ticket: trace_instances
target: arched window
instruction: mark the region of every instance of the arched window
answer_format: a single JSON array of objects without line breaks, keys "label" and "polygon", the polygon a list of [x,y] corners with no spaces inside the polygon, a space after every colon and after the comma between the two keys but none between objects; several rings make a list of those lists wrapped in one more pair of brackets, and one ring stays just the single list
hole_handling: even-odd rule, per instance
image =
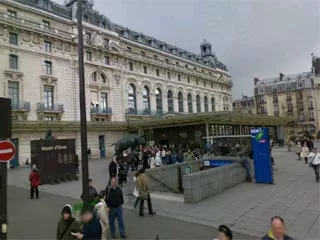
[{"label": "arched window", "polygon": [[161,112],[163,112],[162,101],[162,93],[160,89],[158,87],[155,92],[156,98],[156,106],[157,112],[163,113]]},{"label": "arched window", "polygon": [[201,112],[201,104],[200,97],[198,94],[196,97],[196,102],[197,112]]},{"label": "arched window", "polygon": [[144,113],[150,113],[150,95],[148,87],[144,86],[143,89],[143,107]]},{"label": "arched window", "polygon": [[209,112],[208,101],[208,99],[206,95],[204,98],[204,110],[205,112]]},{"label": "arched window", "polygon": [[136,113],[136,89],[134,85],[132,84],[131,83],[128,87],[128,101],[129,113]]},{"label": "arched window", "polygon": [[188,105],[188,112],[191,113],[193,112],[193,108],[192,95],[189,93],[187,97]]},{"label": "arched window", "polygon": [[172,112],[174,111],[173,100],[173,95],[171,90],[169,90],[167,94],[168,108],[168,112]]},{"label": "arched window", "polygon": [[180,91],[178,94],[178,108],[179,112],[184,112],[183,99],[183,95]]},{"label": "arched window", "polygon": [[215,99],[213,96],[211,99],[211,111],[214,112],[215,112]]}]

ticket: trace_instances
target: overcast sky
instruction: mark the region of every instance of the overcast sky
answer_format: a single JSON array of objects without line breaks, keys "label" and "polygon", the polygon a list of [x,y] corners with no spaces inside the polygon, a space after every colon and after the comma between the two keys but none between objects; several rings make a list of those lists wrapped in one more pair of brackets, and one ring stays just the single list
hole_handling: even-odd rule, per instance
[{"label": "overcast sky", "polygon": [[[231,73],[234,84],[233,91],[233,98],[239,98],[242,94],[253,95],[253,77],[266,78],[276,76],[281,72],[285,74],[309,71],[311,67],[311,52],[320,55],[320,0],[95,0],[95,8],[105,15],[113,22],[131,29],[159,39],[196,53],[200,52],[200,44],[205,38],[212,44],[212,48],[218,58],[225,63]],[[53,0],[62,4],[65,0]]]}]

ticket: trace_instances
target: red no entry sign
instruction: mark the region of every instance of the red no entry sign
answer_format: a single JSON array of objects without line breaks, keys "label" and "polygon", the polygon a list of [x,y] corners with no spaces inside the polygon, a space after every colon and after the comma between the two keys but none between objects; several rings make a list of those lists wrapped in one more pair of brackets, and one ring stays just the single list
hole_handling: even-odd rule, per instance
[{"label": "red no entry sign", "polygon": [[11,160],[15,157],[16,151],[14,144],[10,141],[6,141],[8,140],[4,141],[0,141],[0,162],[7,162]]}]

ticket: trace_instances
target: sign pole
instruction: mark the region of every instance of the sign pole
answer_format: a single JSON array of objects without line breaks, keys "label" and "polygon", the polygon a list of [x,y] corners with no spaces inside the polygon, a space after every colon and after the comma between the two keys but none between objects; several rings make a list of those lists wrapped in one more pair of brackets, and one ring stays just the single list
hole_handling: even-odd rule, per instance
[{"label": "sign pole", "polygon": [[79,78],[80,100],[80,114],[81,136],[81,150],[82,172],[82,183],[83,197],[84,209],[89,208],[89,175],[88,171],[87,140],[87,125],[86,112],[85,89],[84,64],[83,55],[83,33],[82,20],[83,4],[83,0],[78,0],[78,9],[77,13],[78,29],[78,54],[79,74]]},{"label": "sign pole", "polygon": [[[0,239],[2,240],[6,240],[7,238],[7,162],[1,162],[0,160]],[[0,120],[0,139],[11,138],[12,132],[12,128],[11,105],[11,99],[4,98],[0,98],[0,111],[1,115]]]}]

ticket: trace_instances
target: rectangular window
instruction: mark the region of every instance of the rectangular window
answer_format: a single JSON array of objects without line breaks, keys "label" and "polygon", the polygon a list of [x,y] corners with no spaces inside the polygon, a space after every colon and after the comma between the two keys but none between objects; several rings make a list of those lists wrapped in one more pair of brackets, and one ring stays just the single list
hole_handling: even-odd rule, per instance
[{"label": "rectangular window", "polygon": [[179,66],[179,62],[176,62],[176,65]]},{"label": "rectangular window", "polygon": [[8,87],[8,95],[10,99],[11,97],[11,103],[13,107],[17,107],[19,103],[19,83],[15,82],[9,82]]},{"label": "rectangular window", "polygon": [[9,58],[9,67],[10,69],[14,69],[17,70],[18,68],[18,56],[14,55],[10,55]]},{"label": "rectangular window", "polygon": [[104,39],[104,48],[106,48],[106,50],[109,46],[109,39]]},{"label": "rectangular window", "polygon": [[127,47],[127,49],[130,53],[132,51],[131,47]]},{"label": "rectangular window", "polygon": [[170,79],[171,79],[171,77],[170,72],[167,72],[167,78]]},{"label": "rectangular window", "polygon": [[205,88],[206,86],[206,81],[203,82],[204,86]]},{"label": "rectangular window", "polygon": [[144,69],[144,73],[147,74],[148,72],[147,70],[147,66],[144,66],[143,69]]},{"label": "rectangular window", "polygon": [[105,55],[104,60],[105,65],[110,65],[110,60],[108,56],[106,56]]},{"label": "rectangular window", "polygon": [[45,61],[45,73],[51,75],[52,73],[52,62],[48,61]]},{"label": "rectangular window", "polygon": [[143,51],[141,51],[141,55],[144,56],[145,56],[145,52]]},{"label": "rectangular window", "polygon": [[188,75],[187,79],[187,83],[190,83],[190,77]]},{"label": "rectangular window", "polygon": [[88,51],[86,53],[86,60],[88,61],[92,61],[92,53]]},{"label": "rectangular window", "polygon": [[157,60],[158,58],[158,56],[156,55],[154,55],[154,59]]},{"label": "rectangular window", "polygon": [[102,110],[107,110],[108,106],[108,97],[107,93],[101,93],[100,98],[100,104],[101,104],[100,106]]},{"label": "rectangular window", "polygon": [[159,77],[160,76],[160,72],[159,69],[156,69],[156,76]]},{"label": "rectangular window", "polygon": [[167,59],[165,59],[166,64],[170,63],[169,62],[169,60]]},{"label": "rectangular window", "polygon": [[51,53],[52,51],[52,46],[50,41],[44,41],[44,45],[45,49],[46,52]]},{"label": "rectangular window", "polygon": [[181,77],[179,73],[177,76],[179,82],[180,80],[181,82]]},{"label": "rectangular window", "polygon": [[133,63],[131,62],[129,62],[129,70],[132,71],[134,70],[133,65]]},{"label": "rectangular window", "polygon": [[200,80],[196,79],[196,85],[199,85],[199,81]]},{"label": "rectangular window", "polygon": [[44,105],[46,109],[53,109],[54,100],[53,97],[53,87],[49,86],[44,86],[44,96],[43,94],[44,100],[43,98]]},{"label": "rectangular window", "polygon": [[8,10],[8,15],[11,20],[14,20],[17,16],[17,12],[10,10]]},{"label": "rectangular window", "polygon": [[54,119],[55,118],[46,116],[44,119],[46,120],[44,121],[53,121]]},{"label": "rectangular window", "polygon": [[186,69],[188,69],[188,65],[185,65]]},{"label": "rectangular window", "polygon": [[9,40],[10,44],[17,45],[18,45],[18,35],[15,33],[11,33],[10,31],[9,36]]},{"label": "rectangular window", "polygon": [[44,27],[44,29],[48,29],[46,30],[50,29],[50,22],[43,20],[42,23]]}]

